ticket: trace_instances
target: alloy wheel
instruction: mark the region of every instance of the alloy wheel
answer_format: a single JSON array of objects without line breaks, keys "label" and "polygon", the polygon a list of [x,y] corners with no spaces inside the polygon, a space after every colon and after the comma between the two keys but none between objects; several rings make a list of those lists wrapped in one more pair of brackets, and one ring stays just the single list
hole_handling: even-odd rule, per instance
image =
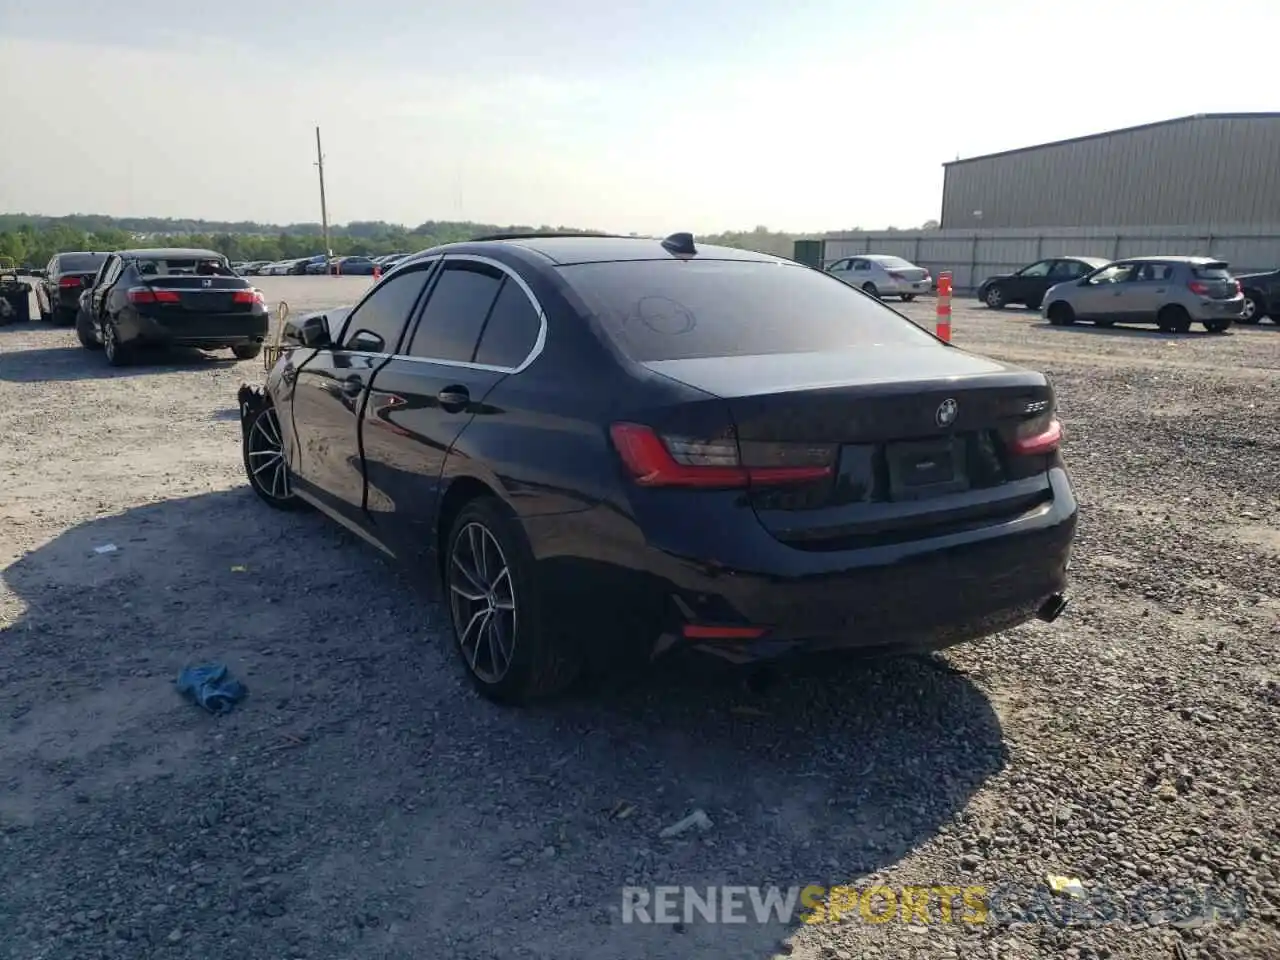
[{"label": "alloy wheel", "polygon": [[110,323],[105,323],[102,328],[101,336],[104,353],[108,361],[115,363],[118,353],[118,345],[114,326]]},{"label": "alloy wheel", "polygon": [[1252,322],[1256,319],[1257,309],[1257,305],[1251,297],[1245,297],[1242,307],[1241,320],[1247,323]]},{"label": "alloy wheel", "polygon": [[464,658],[473,674],[486,685],[500,683],[511,668],[516,642],[516,601],[510,568],[505,555],[491,531],[481,522],[469,522],[454,537],[448,577],[451,610],[457,639]]},{"label": "alloy wheel", "polygon": [[284,457],[280,426],[274,407],[269,406],[256,417],[250,429],[248,452],[248,465],[252,482],[271,499],[281,501],[289,499],[292,495],[287,464]]},{"label": "alloy wheel", "polygon": [[987,291],[985,299],[987,305],[992,308],[998,309],[1004,305],[1003,295],[1000,287],[992,287]]}]

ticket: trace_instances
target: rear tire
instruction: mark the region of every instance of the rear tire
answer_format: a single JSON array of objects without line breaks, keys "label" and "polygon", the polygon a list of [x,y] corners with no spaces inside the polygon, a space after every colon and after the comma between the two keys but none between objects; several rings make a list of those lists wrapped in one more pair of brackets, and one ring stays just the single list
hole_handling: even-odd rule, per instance
[{"label": "rear tire", "polygon": [[1157,313],[1157,324],[1162,332],[1183,334],[1189,331],[1192,323],[1191,319],[1185,308],[1177,305],[1167,305]]},{"label": "rear tire", "polygon": [[878,289],[875,284],[871,282],[867,282],[861,288],[864,292],[873,297],[879,298],[879,294]]},{"label": "rear tire", "polygon": [[914,300],[916,295],[914,294],[902,294],[900,299],[904,302],[910,302]]},{"label": "rear tire", "polygon": [[443,583],[452,626],[453,646],[473,685],[486,698],[501,704],[523,704],[554,696],[566,690],[581,673],[581,658],[571,639],[556,629],[539,588],[532,551],[523,532],[498,499],[484,495],[464,505],[452,523],[444,553]]},{"label": "rear tire", "polygon": [[250,360],[259,356],[262,351],[262,344],[243,345],[238,345],[231,348],[233,354],[237,360]]},{"label": "rear tire", "polygon": [[1047,317],[1051,325],[1056,326],[1067,326],[1075,323],[1075,316],[1073,308],[1067,303],[1059,301],[1052,304],[1047,311]]},{"label": "rear tire", "polygon": [[91,320],[83,311],[79,311],[76,316],[75,325],[76,333],[80,343],[86,349],[96,351],[102,349],[101,344],[94,338]]},{"label": "rear tire", "polygon": [[114,367],[124,367],[130,365],[133,359],[132,350],[119,342],[118,329],[113,321],[107,320],[102,327],[102,348],[109,364]]}]

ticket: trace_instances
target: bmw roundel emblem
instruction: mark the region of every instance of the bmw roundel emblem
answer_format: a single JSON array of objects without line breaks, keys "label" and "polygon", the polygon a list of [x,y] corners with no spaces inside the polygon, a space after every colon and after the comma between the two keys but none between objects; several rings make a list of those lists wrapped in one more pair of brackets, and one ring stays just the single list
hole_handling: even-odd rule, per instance
[{"label": "bmw roundel emblem", "polygon": [[942,402],[937,409],[935,416],[936,422],[939,427],[947,427],[953,424],[956,419],[958,412],[958,405],[955,400],[949,398]]}]

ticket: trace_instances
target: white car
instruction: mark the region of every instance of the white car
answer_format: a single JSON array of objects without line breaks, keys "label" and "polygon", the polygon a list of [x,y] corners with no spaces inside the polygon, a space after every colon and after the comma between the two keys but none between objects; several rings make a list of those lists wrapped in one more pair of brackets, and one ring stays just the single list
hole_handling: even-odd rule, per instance
[{"label": "white car", "polygon": [[897,296],[904,301],[910,301],[919,295],[929,293],[932,288],[932,280],[928,271],[896,256],[873,254],[866,254],[837,260],[825,269],[828,273],[876,297]]}]

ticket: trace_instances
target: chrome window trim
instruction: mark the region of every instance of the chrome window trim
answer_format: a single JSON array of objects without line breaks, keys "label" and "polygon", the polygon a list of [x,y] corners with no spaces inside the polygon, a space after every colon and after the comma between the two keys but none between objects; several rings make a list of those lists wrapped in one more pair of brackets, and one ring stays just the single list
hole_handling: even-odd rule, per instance
[{"label": "chrome window trim", "polygon": [[[441,255],[445,268],[452,261],[476,262],[494,268],[516,283],[534,308],[539,321],[539,330],[534,344],[524,360],[515,367],[500,366],[471,362],[411,356],[404,354],[365,354],[369,356],[390,356],[395,359],[410,362],[506,374],[518,374],[528,368],[544,351],[548,330],[548,323],[544,309],[525,280],[503,263],[483,255],[457,253]],[[418,317],[419,324],[422,319],[421,312]]]}]

